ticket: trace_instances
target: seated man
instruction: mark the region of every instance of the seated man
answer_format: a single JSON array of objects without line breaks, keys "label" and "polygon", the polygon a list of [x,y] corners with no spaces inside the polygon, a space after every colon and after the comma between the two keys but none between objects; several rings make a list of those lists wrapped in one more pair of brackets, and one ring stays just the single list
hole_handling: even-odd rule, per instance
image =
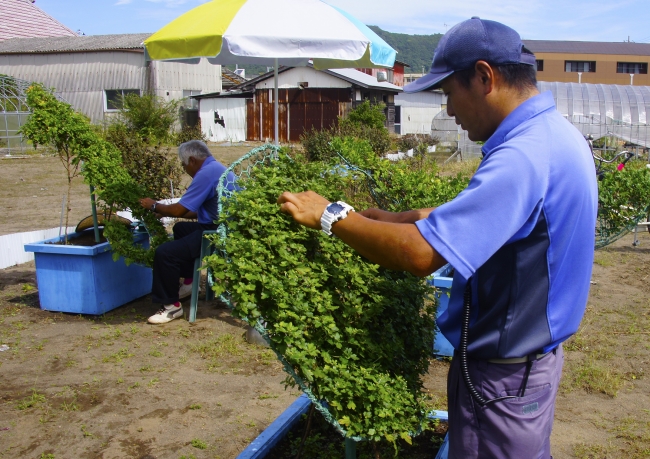
[{"label": "seated man", "polygon": [[[200,141],[192,140],[180,145],[178,151],[179,157],[184,169],[193,179],[187,190],[178,203],[164,205],[150,198],[140,198],[140,205],[162,216],[191,219],[198,219],[198,222],[177,222],[173,228],[174,240],[160,245],[155,252],[153,270],[152,301],[164,305],[157,313],[148,318],[148,322],[154,324],[162,324],[184,315],[180,299],[191,295],[194,262],[200,255],[203,231],[217,228],[214,222],[217,217],[218,207],[217,184],[227,167],[214,159],[206,144]],[[179,290],[181,276],[186,280]],[[233,174],[232,179],[234,184],[235,178]]]}]

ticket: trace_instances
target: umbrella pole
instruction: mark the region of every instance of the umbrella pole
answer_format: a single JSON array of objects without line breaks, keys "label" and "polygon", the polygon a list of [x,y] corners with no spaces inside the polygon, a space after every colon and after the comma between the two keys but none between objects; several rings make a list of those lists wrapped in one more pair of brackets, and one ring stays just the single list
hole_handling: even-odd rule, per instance
[{"label": "umbrella pole", "polygon": [[278,60],[279,59],[275,58],[274,63],[274,133],[275,145],[279,145],[279,113],[278,90]]}]

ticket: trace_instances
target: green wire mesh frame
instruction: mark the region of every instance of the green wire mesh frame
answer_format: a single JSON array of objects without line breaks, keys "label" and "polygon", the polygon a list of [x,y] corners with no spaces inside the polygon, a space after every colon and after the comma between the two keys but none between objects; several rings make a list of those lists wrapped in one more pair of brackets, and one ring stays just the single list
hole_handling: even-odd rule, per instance
[{"label": "green wire mesh frame", "polygon": [[634,217],[630,218],[627,224],[622,227],[619,225],[614,226],[606,219],[599,215],[596,225],[595,240],[595,249],[602,248],[616,241],[635,229],[640,222],[648,218],[650,211],[650,205],[649,205]]}]

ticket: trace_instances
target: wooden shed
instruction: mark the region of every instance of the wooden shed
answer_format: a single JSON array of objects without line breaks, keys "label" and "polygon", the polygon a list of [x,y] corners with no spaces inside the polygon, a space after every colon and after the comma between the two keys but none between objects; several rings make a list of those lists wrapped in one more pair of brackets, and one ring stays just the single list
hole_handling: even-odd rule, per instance
[{"label": "wooden shed", "polygon": [[[327,128],[338,123],[338,116],[344,116],[357,104],[369,99],[372,103],[381,102],[386,103],[387,126],[389,130],[394,131],[394,96],[403,89],[388,82],[380,82],[374,77],[354,69],[316,70],[311,67],[284,67],[279,70],[278,84],[279,120],[279,136],[281,142],[297,142],[305,130]],[[273,73],[269,72],[234,88],[241,98],[245,93],[246,105],[246,140],[255,141],[270,140],[274,138],[274,103],[273,98],[274,78]],[[221,130],[209,112],[213,104],[207,101],[211,98],[233,98],[233,92],[201,95],[199,108],[203,130],[207,135]]]}]

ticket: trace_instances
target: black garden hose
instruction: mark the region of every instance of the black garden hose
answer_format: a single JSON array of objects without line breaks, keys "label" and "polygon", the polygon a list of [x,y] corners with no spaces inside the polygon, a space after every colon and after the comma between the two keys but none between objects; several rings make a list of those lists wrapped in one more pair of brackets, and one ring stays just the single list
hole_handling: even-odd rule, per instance
[{"label": "black garden hose", "polygon": [[515,396],[505,396],[487,400],[481,396],[474,386],[470,378],[467,360],[467,352],[470,316],[471,296],[471,277],[467,282],[464,294],[463,312],[459,354],[461,371],[466,388],[477,403],[482,407],[486,406],[487,404],[507,399],[518,398]]}]

